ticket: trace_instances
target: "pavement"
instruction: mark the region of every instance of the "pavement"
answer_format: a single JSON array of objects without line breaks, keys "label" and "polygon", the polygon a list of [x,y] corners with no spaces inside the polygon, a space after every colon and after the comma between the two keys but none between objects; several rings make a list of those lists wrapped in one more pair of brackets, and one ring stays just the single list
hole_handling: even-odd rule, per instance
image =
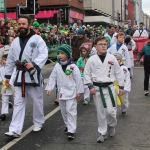
[{"label": "pavement", "polygon": [[[69,142],[65,133],[63,132],[65,128],[58,105],[54,105],[54,100],[56,96],[55,89],[52,93],[50,97],[46,96],[44,91],[44,112],[46,121],[41,132],[35,133],[32,132],[32,100],[30,99],[28,100],[26,108],[26,116],[24,124],[23,133],[21,137],[22,138],[14,139],[4,136],[4,133],[8,131],[8,128],[11,120],[11,116],[12,110],[10,110],[10,114],[8,115],[7,120],[1,123],[0,138],[0,146],[1,150],[7,150],[5,149],[14,150],[85,150],[83,149],[90,150],[150,150],[150,110],[149,112],[150,104],[150,96],[146,97],[144,95],[143,86],[143,82],[144,72],[142,67],[134,68],[134,76],[131,80],[132,84],[132,90],[129,95],[129,100],[130,104],[127,116],[122,116],[119,107],[117,112],[118,124],[116,128],[116,136],[112,138],[109,137],[104,143],[97,143],[96,141],[98,133],[97,132],[97,121],[96,112],[94,104],[92,97],[89,105],[83,105],[83,96],[78,101],[78,110],[77,127],[77,131],[75,135],[75,139]],[[53,68],[53,66],[46,65],[42,70],[45,81],[46,81],[50,73]],[[0,105],[1,108],[1,102]]]}]

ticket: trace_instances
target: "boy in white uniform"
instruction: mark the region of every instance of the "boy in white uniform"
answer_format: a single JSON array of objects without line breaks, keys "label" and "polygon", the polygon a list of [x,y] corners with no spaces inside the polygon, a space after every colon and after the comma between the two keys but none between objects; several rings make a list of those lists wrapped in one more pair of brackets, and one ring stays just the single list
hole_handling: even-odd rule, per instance
[{"label": "boy in white uniform", "polygon": [[131,87],[130,74],[127,67],[125,66],[121,63],[122,59],[122,55],[119,53],[115,53],[114,55],[116,58],[119,64],[120,65],[124,80],[125,84],[124,85],[124,90],[123,99],[123,103],[121,103],[121,107],[122,115],[126,115],[127,113],[127,112],[129,105],[128,95],[131,90]]},{"label": "boy in white uniform", "polygon": [[67,44],[63,44],[58,50],[58,57],[59,55],[58,62],[60,62],[56,64],[49,78],[49,82],[47,84],[45,89],[48,96],[54,88],[57,81],[58,95],[60,108],[63,119],[66,126],[65,133],[69,134],[68,135],[68,139],[74,139],[74,133],[76,132],[77,120],[77,100],[80,96],[81,93],[84,93],[84,89],[81,76],[78,67],[74,64],[72,64],[72,58],[70,57],[71,51],[71,47]]},{"label": "boy in white uniform", "polygon": [[8,111],[8,106],[10,98],[12,101],[13,97],[14,90],[13,88],[10,84],[10,86],[6,86],[5,81],[5,67],[8,54],[4,54],[2,57],[2,67],[0,69],[0,81],[2,84],[2,88],[1,92],[2,96],[2,103],[1,114],[0,119],[4,121],[6,118],[6,114],[10,113]]},{"label": "boy in white uniform", "polygon": [[123,44],[125,37],[123,32],[119,32],[116,37],[117,39],[117,43],[112,45],[107,51],[108,53],[113,54],[117,52],[120,52],[118,53],[122,54],[123,59],[125,67],[126,66],[129,70],[131,68],[130,57],[128,50],[128,48]]},{"label": "boy in white uniform", "polygon": [[129,36],[126,36],[125,41],[125,43],[128,49],[130,57],[131,68],[130,69],[130,77],[132,78],[133,77],[133,73],[134,61],[133,51],[134,51],[136,47],[136,43],[134,41],[131,36],[127,35]]},{"label": "boy in white uniform", "polygon": [[96,106],[98,123],[98,129],[99,135],[97,139],[97,142],[104,142],[104,141],[107,137],[107,130],[111,137],[115,135],[115,127],[117,124],[116,113],[117,109],[116,106],[115,91],[115,87],[113,83],[117,78],[119,85],[119,92],[121,96],[123,93],[124,80],[122,76],[120,67],[115,57],[106,52],[107,50],[107,39],[104,37],[97,37],[95,40],[95,46],[97,50],[97,54],[94,55],[89,58],[85,66],[84,73],[84,84],[89,86],[90,92],[93,96],[95,105]]}]

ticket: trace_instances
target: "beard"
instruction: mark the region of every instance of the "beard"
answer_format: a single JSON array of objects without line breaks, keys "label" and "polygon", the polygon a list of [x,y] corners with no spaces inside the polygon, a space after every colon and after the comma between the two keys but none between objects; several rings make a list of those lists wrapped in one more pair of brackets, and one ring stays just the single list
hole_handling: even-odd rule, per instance
[{"label": "beard", "polygon": [[18,32],[20,35],[20,36],[24,36],[27,35],[28,31],[29,28],[20,28],[19,27]]}]

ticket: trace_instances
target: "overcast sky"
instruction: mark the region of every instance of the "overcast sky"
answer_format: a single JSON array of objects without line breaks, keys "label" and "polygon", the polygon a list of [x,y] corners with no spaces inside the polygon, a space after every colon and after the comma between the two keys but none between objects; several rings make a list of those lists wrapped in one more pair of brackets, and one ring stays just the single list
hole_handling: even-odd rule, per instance
[{"label": "overcast sky", "polygon": [[149,15],[150,15],[150,0],[142,0],[142,8],[144,12],[145,13]]}]

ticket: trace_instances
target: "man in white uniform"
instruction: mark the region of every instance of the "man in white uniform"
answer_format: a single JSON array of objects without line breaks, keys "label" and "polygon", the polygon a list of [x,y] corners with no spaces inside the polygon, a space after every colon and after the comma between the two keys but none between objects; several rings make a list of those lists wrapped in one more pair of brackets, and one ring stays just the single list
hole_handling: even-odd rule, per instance
[{"label": "man in white uniform", "polygon": [[104,141],[107,137],[107,131],[112,138],[115,134],[115,127],[117,124],[116,113],[117,109],[116,106],[115,91],[115,87],[113,83],[116,79],[118,81],[119,85],[119,94],[121,95],[123,94],[124,82],[123,75],[122,75],[120,67],[115,57],[112,55],[106,52],[107,48],[107,39],[104,37],[97,37],[95,40],[95,46],[97,50],[97,54],[94,55],[89,58],[85,66],[84,73],[84,84],[89,86],[90,92],[93,96],[95,105],[96,106],[98,123],[98,129],[99,135],[97,139],[97,142],[104,142]]},{"label": "man in white uniform", "polygon": [[104,35],[105,37],[109,37],[111,39],[110,44],[111,45],[116,44],[114,43],[118,43],[117,42],[116,36],[117,34],[115,31],[115,26],[113,25],[109,25],[108,31],[109,32]]},{"label": "man in white uniform", "polygon": [[144,23],[142,21],[140,24],[140,28],[138,29],[134,32],[133,37],[144,37],[142,36],[147,37],[148,37],[148,33],[147,32],[144,28]]},{"label": "man in white uniform", "polygon": [[15,88],[14,109],[11,123],[9,127],[9,132],[5,133],[6,136],[15,137],[20,137],[23,127],[25,115],[25,108],[27,99],[27,95],[29,95],[33,100],[33,119],[34,127],[33,131],[36,132],[40,131],[44,122],[43,105],[43,91],[42,87],[43,85],[43,81],[41,73],[41,69],[44,65],[47,59],[48,55],[48,51],[47,47],[45,43],[41,37],[35,34],[35,32],[31,29],[30,28],[31,21],[29,17],[27,16],[21,16],[18,20],[18,27],[19,37],[15,38],[9,50],[8,59],[7,59],[5,75],[6,81],[6,85],[9,85],[9,81],[14,69],[15,65],[16,65],[17,70],[15,79],[14,84]]}]

